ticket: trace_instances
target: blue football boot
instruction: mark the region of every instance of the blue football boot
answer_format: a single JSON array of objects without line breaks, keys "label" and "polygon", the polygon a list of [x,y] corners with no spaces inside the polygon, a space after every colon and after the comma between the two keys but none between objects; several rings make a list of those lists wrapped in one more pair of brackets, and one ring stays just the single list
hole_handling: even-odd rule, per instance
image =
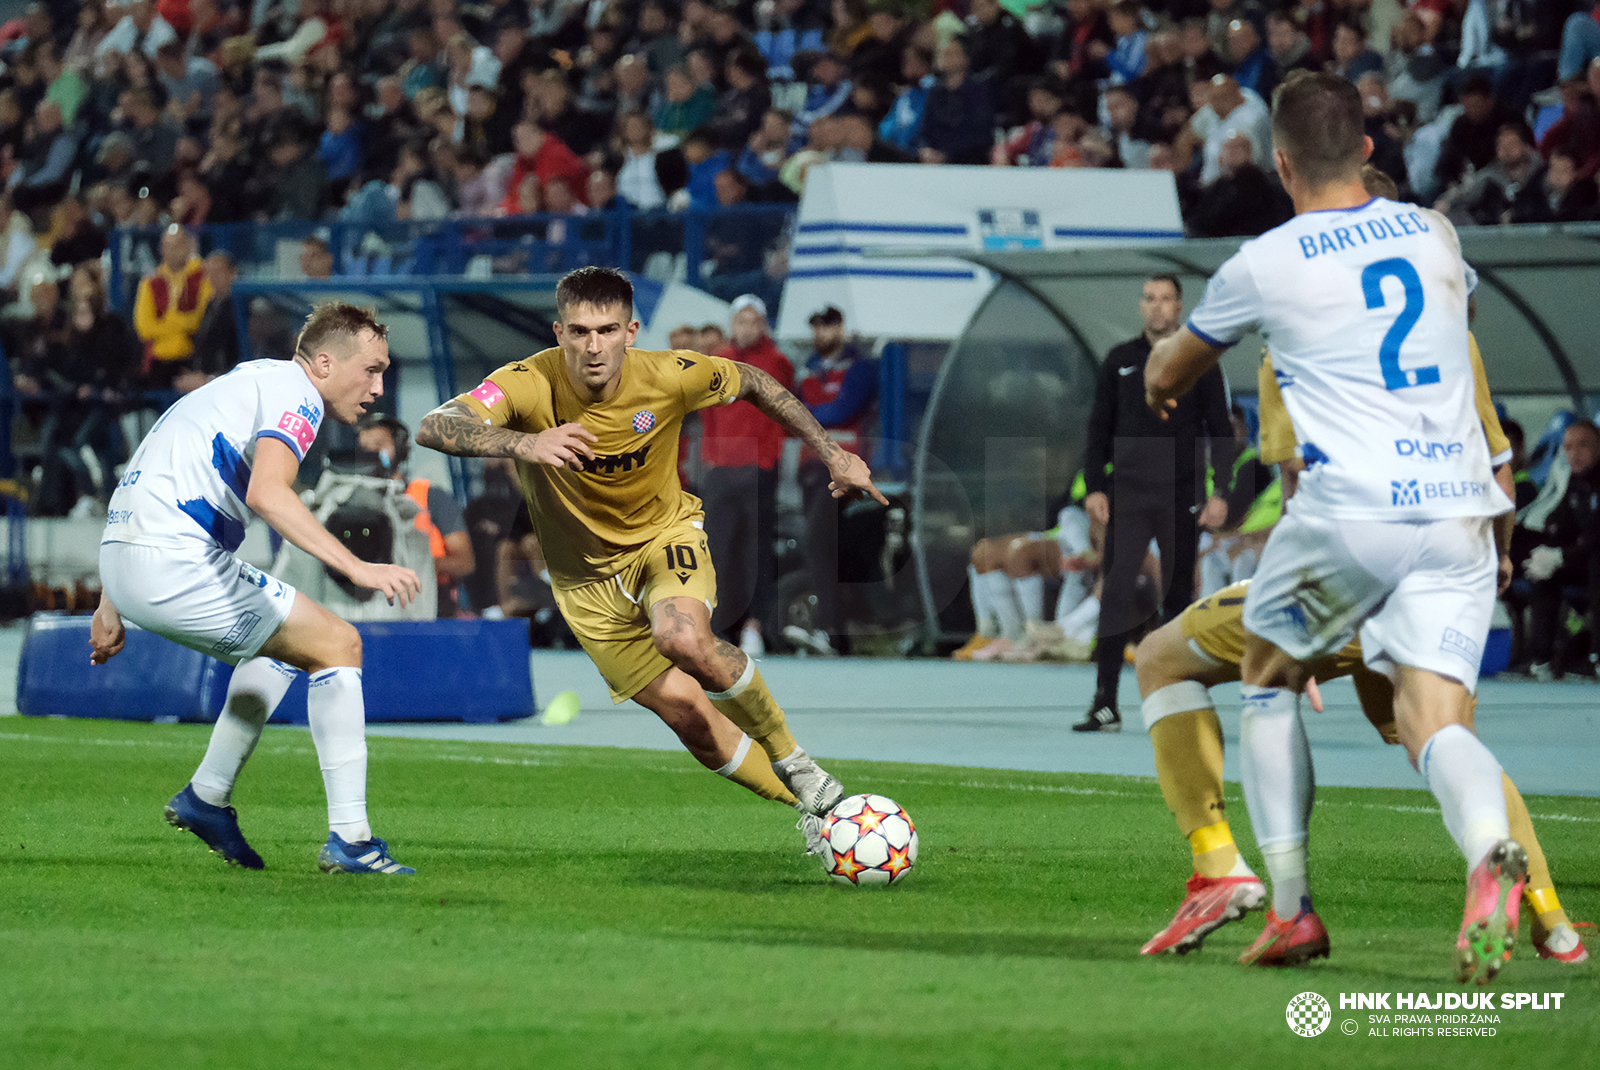
[{"label": "blue football boot", "polygon": [[235,809],[231,806],[221,807],[206,803],[196,795],[191,783],[169,800],[164,809],[165,821],[176,828],[192,832],[229,864],[255,870],[264,869],[264,860],[246,841],[239,826]]},{"label": "blue football boot", "polygon": [[330,832],[329,839],[319,853],[318,864],[322,871],[330,873],[378,873],[400,875],[415,874],[415,869],[397,863],[389,853],[386,841],[375,837],[370,840],[347,844],[337,833]]}]

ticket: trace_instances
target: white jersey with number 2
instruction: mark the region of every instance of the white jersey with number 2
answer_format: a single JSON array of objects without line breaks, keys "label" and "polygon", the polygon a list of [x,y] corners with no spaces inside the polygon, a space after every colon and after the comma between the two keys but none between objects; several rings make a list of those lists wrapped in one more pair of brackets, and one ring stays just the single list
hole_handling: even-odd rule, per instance
[{"label": "white jersey with number 2", "polygon": [[1488,450],[1474,406],[1474,380],[1468,347],[1468,298],[1477,281],[1450,223],[1436,212],[1375,197],[1358,208],[1306,212],[1244,245],[1214,275],[1187,325],[1196,336],[1213,345],[1230,346],[1254,330],[1266,339],[1305,465],[1294,505],[1333,518],[1404,521],[1496,516],[1512,507],[1493,479]]}]

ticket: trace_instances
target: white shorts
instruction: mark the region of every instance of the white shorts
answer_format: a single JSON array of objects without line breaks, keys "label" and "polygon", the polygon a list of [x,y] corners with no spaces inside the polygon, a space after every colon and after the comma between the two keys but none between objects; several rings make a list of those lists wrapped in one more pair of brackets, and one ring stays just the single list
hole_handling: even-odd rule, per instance
[{"label": "white shorts", "polygon": [[194,550],[111,542],[101,544],[100,567],[102,587],[122,617],[143,628],[232,665],[253,657],[287,619],[296,595],[295,589],[241,561],[218,546],[196,542]]},{"label": "white shorts", "polygon": [[1474,692],[1496,594],[1497,564],[1489,518],[1458,518],[1418,522],[1350,521],[1288,513],[1273,530],[1249,588],[1242,619],[1247,630],[1266,639],[1300,661],[1339,651],[1359,632],[1366,666],[1391,675],[1399,664],[1427,670],[1459,681]]}]

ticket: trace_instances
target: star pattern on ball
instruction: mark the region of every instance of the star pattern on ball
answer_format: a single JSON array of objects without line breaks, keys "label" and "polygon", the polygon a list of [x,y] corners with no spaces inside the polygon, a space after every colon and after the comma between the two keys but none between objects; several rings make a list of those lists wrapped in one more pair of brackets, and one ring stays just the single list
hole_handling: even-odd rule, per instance
[{"label": "star pattern on ball", "polygon": [[878,830],[883,820],[890,815],[886,812],[875,811],[870,804],[865,804],[861,812],[850,818],[858,827],[863,835]]},{"label": "star pattern on ball", "polygon": [[835,855],[834,867],[830,871],[832,875],[845,878],[853,883],[857,883],[857,875],[869,867],[856,861],[853,848],[841,854]]},{"label": "star pattern on ball", "polygon": [[911,867],[912,863],[909,857],[910,847],[901,848],[889,847],[889,858],[879,868],[889,873],[891,882],[898,877],[902,872]]}]

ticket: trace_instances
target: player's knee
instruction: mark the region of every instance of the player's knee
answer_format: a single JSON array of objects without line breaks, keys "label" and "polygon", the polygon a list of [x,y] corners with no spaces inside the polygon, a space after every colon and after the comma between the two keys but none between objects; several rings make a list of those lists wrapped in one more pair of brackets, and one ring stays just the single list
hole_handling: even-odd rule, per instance
[{"label": "player's knee", "polygon": [[997,566],[997,560],[1000,556],[995,540],[991,538],[982,538],[976,543],[971,551],[970,560],[971,564],[978,572],[983,573],[995,570]]},{"label": "player's knee", "polygon": [[676,666],[693,675],[692,669],[708,659],[714,642],[709,635],[702,635],[697,631],[678,628],[670,631],[657,630],[652,633],[652,641],[657,651]]},{"label": "player's knee", "polygon": [[1168,663],[1171,659],[1167,655],[1167,646],[1170,637],[1165,627],[1148,634],[1138,645],[1135,657],[1135,674],[1142,694],[1147,695],[1160,688],[1179,681],[1180,677],[1176,677]]},{"label": "player's knee", "polygon": [[330,667],[339,666],[361,667],[363,655],[363,642],[359,631],[349,622],[341,621],[339,627],[330,630],[327,636],[328,651],[326,657]]}]

